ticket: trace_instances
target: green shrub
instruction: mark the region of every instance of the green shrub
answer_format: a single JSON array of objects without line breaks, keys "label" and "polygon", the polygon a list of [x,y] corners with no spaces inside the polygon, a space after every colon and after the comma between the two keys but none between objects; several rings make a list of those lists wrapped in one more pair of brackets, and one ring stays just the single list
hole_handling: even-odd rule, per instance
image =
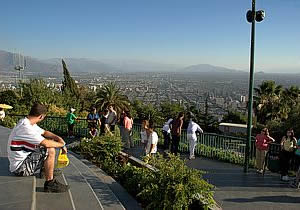
[{"label": "green shrub", "polygon": [[120,137],[112,136],[99,136],[101,137],[96,137],[92,139],[88,139],[84,138],[81,142],[80,146],[81,148],[81,154],[87,158],[92,160],[98,163],[102,163],[106,160],[110,160],[114,162],[116,162],[122,147],[122,145]]},{"label": "green shrub", "polygon": [[159,170],[154,171],[147,168],[133,166],[124,159],[118,155],[121,150],[121,141],[119,137],[103,136],[92,139],[82,139],[80,146],[81,150],[81,154],[101,167],[104,171],[118,180],[129,193],[136,197],[139,202],[141,202],[146,209],[188,209],[192,207],[200,210],[205,205],[209,205],[214,204],[213,195],[213,186],[202,179],[203,172],[195,169],[190,168],[185,165],[185,161],[181,160],[179,156],[170,155],[166,158],[159,156],[156,158],[150,158],[148,162]]},{"label": "green shrub", "polygon": [[147,204],[146,209],[187,209],[196,203],[203,205],[210,205],[214,204],[213,195],[213,186],[205,181],[202,177],[203,172],[195,169],[190,168],[185,165],[185,161],[181,160],[179,156],[169,154],[167,159],[160,156],[150,159],[148,163],[160,170],[157,171],[144,170],[144,176],[141,181],[140,186],[142,190],[137,196]]},{"label": "green shrub", "polygon": [[10,116],[6,116],[2,122],[0,119],[0,125],[8,128],[13,128],[16,124],[17,123],[16,120],[15,120],[11,117]]}]

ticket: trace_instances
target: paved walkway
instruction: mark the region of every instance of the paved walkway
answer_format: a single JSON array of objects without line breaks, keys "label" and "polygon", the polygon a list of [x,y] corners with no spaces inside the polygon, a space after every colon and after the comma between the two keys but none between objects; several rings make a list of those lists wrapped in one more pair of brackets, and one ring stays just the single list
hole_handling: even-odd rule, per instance
[{"label": "paved walkway", "polygon": [[84,210],[88,209],[93,210],[99,209],[112,210],[121,210],[128,209],[137,210],[141,209],[138,203],[114,180],[100,169],[91,164],[87,161],[78,157],[74,154],[70,153],[68,155],[70,162],[69,166],[63,169],[62,175],[57,178],[63,183],[70,184],[70,190],[65,193],[44,193],[43,190],[44,179],[41,179],[34,176],[28,177],[18,177],[14,176],[8,171],[7,146],[7,141],[10,131],[11,130],[0,126],[0,210],[20,210],[26,209],[51,210],[55,209],[66,210]]},{"label": "paved walkway", "polygon": [[[255,173],[253,169],[247,174],[243,173],[243,167],[232,164],[199,157],[194,160],[187,160],[187,165],[197,169],[207,171],[207,172],[203,177],[211,183],[215,185],[217,188],[215,192],[215,198],[224,210],[243,210],[250,209],[261,210],[259,209],[268,210],[285,210],[300,209],[300,191],[288,187],[288,184],[279,180],[279,175],[268,172],[263,176]],[[142,151],[140,147],[136,147],[126,151],[130,154],[136,157],[140,157]],[[188,155],[182,155],[183,158],[187,159]]]}]

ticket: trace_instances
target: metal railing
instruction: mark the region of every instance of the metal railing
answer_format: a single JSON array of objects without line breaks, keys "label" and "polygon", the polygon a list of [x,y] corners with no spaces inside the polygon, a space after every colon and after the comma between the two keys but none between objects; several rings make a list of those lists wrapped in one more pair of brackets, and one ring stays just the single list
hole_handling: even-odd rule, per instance
[{"label": "metal railing", "polygon": [[[201,156],[242,165],[244,163],[246,142],[246,138],[241,138],[210,133],[203,133],[198,136],[198,143],[195,149],[195,154]],[[62,136],[67,136],[67,123],[65,118],[61,117],[47,116],[38,126]],[[86,119],[77,119],[74,128],[74,135],[78,137],[88,137],[89,131]],[[179,149],[180,152],[189,152],[189,142],[187,138],[186,130],[183,130],[180,140]],[[132,138],[134,142],[134,145],[141,145],[140,136],[141,128],[141,124],[134,124],[132,131]],[[255,140],[253,139],[251,143],[250,154],[250,165],[254,167],[255,157]],[[163,145],[163,141],[162,128],[157,127],[155,130],[158,134],[159,138],[159,145]],[[22,118],[26,116],[22,115],[10,115],[10,116],[16,123]],[[115,134],[119,136],[120,135],[119,130],[117,125]]]},{"label": "metal railing", "polygon": [[[223,161],[229,162],[242,165],[244,164],[245,156],[246,138],[241,138],[230,136],[221,135],[212,133],[205,133],[198,135],[198,143],[195,149],[195,154],[201,156]],[[186,130],[182,130],[182,134],[180,139],[179,148],[179,152],[189,152],[189,143]],[[141,125],[139,124],[133,124],[133,136],[132,136],[135,145],[140,145],[141,143],[140,139]],[[255,139],[253,138],[251,142],[250,155],[250,166],[253,167],[255,163]],[[162,128],[155,128],[156,132],[158,133],[159,139],[159,145],[163,145],[163,139]]]}]

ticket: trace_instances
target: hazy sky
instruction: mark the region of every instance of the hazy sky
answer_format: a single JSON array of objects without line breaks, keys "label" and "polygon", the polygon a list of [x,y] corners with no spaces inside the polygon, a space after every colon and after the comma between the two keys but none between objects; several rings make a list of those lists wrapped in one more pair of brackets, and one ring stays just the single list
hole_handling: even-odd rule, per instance
[{"label": "hazy sky", "polygon": [[[205,63],[239,69],[249,69],[250,26],[245,19],[246,10],[251,8],[251,0],[25,0],[2,0],[0,4],[0,49],[10,51],[19,50],[25,54],[40,58],[65,57],[83,57],[101,60],[105,58],[134,59],[184,65],[192,65]],[[300,69],[300,0],[256,0],[258,9],[265,9],[267,18],[261,23],[256,24],[256,69],[266,70],[273,69],[291,70]]]}]

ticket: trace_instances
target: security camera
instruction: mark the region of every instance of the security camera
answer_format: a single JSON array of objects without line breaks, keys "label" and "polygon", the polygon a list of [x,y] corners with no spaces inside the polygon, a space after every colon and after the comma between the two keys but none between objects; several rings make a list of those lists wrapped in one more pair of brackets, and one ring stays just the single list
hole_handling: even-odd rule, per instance
[{"label": "security camera", "polygon": [[265,16],[265,11],[263,10],[258,10],[260,11],[256,11],[256,21],[258,22],[262,22],[260,21],[264,20]]}]

